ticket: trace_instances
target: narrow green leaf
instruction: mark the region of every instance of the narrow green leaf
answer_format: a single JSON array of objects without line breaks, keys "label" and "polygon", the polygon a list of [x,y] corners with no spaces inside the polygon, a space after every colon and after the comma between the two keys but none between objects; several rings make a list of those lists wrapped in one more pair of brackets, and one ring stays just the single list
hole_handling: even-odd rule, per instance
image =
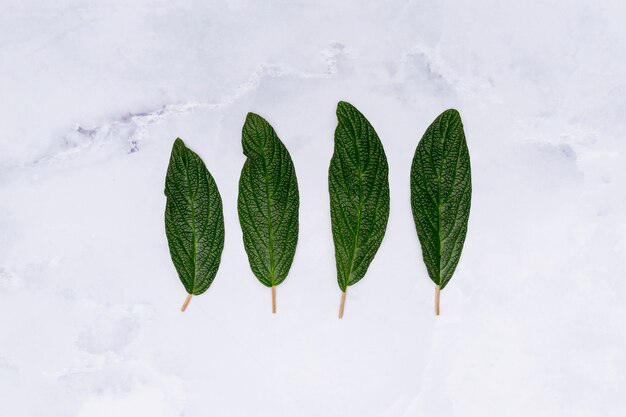
[{"label": "narrow green leaf", "polygon": [[165,214],[165,226],[171,257],[182,283],[189,294],[200,295],[209,288],[218,270],[224,243],[224,224],[221,198],[215,181],[198,155],[186,147],[183,141],[177,137],[173,146],[165,182],[165,194],[167,198]]},{"label": "narrow green leaf", "polygon": [[348,286],[355,284],[364,276],[378,249],[385,234],[389,213],[390,204],[387,159],[381,142],[369,121],[353,106],[346,102],[339,102],[337,108],[338,125],[335,131],[334,150],[329,169],[329,186],[332,229],[335,251],[338,285],[344,293]]},{"label": "narrow green leaf", "polygon": [[242,169],[239,183],[238,212],[243,235],[244,244],[253,273],[264,286],[271,287],[279,285],[287,277],[294,258],[298,237],[298,224],[299,194],[295,170],[289,153],[269,123],[259,115],[248,113],[242,132],[243,151],[247,158]]},{"label": "narrow green leaf", "polygon": [[453,274],[460,258],[466,235],[471,202],[471,178],[470,159],[460,114],[452,109],[444,112],[429,126],[416,149],[411,168],[411,205],[418,236],[421,244],[423,258],[431,280],[442,289],[446,286]]}]

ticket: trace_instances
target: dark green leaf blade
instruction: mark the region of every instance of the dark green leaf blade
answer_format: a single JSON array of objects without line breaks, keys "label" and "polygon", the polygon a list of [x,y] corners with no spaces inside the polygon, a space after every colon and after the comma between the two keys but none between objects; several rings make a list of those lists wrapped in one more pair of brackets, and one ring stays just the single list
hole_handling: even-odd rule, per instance
[{"label": "dark green leaf blade", "polygon": [[218,270],[224,243],[224,223],[221,197],[215,182],[205,165],[198,155],[186,147],[181,139],[177,138],[173,146],[165,182],[165,194],[167,198],[165,214],[165,226],[171,257],[182,283],[189,294],[200,295],[209,288]]},{"label": "dark green leaf blade", "polygon": [[411,168],[411,202],[413,215],[422,250],[423,258],[432,281],[443,289],[452,277],[460,258],[466,235],[471,202],[471,176],[470,159],[462,122],[458,111],[451,109],[442,113],[428,128],[417,146]]},{"label": "dark green leaf blade", "polygon": [[252,271],[261,283],[268,287],[277,286],[287,277],[293,261],[298,239],[299,222],[298,218],[299,204],[299,193],[295,169],[290,154],[269,123],[259,115],[249,113],[243,126],[242,135],[243,152],[248,157],[242,169],[239,183],[238,212],[243,235],[244,244]]},{"label": "dark green leaf blade", "polygon": [[345,292],[347,287],[356,283],[363,277],[379,248],[385,233],[389,214],[390,204],[387,159],[381,141],[369,121],[353,106],[346,102],[339,102],[337,108],[338,123],[335,133],[334,151],[329,168],[329,185],[332,231],[334,241],[338,283],[341,290]]}]

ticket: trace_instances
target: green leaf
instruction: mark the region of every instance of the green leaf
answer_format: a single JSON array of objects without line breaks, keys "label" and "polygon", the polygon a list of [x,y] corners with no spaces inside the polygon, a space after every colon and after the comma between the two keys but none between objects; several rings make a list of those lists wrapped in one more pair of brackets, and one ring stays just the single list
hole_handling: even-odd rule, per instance
[{"label": "green leaf", "polygon": [[183,141],[179,138],[174,141],[165,183],[165,194],[167,198],[165,214],[165,226],[171,257],[182,283],[189,294],[200,295],[209,288],[218,270],[224,243],[224,224],[221,198],[215,181],[198,155],[186,147]]},{"label": "green leaf", "polygon": [[453,274],[460,258],[466,235],[471,202],[471,177],[470,160],[461,118],[456,110],[451,109],[444,112],[429,126],[416,149],[411,168],[411,205],[418,236],[421,244],[423,258],[432,281],[442,289],[446,286]]},{"label": "green leaf", "polygon": [[329,184],[332,232],[334,241],[338,283],[341,290],[345,292],[347,287],[356,283],[364,276],[378,249],[384,236],[389,215],[389,197],[388,164],[382,144],[371,124],[355,107],[346,102],[339,102],[337,108],[338,123],[335,133],[334,153],[330,162],[329,175]]},{"label": "green leaf", "polygon": [[247,158],[242,169],[239,183],[238,212],[243,235],[244,244],[252,271],[261,283],[269,287],[278,286],[287,276],[294,258],[298,237],[298,223],[299,195],[295,169],[288,151],[268,122],[260,116],[253,113],[248,113],[242,132],[243,151]]}]

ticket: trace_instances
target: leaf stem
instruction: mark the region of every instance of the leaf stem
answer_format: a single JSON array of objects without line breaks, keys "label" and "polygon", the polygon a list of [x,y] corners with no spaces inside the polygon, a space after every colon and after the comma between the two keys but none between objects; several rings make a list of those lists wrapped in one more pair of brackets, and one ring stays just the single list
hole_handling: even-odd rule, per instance
[{"label": "leaf stem", "polygon": [[186,298],[184,303],[181,308],[181,312],[185,312],[185,311],[191,300],[192,296],[191,292]]},{"label": "leaf stem", "polygon": [[339,319],[342,319],[344,314],[345,302],[346,301],[347,285],[346,288],[344,292],[342,293],[340,306],[339,313]]},{"label": "leaf stem", "polygon": [[276,288],[274,285],[271,287],[272,295],[272,313],[276,314]]},{"label": "leaf stem", "polygon": [[436,285],[435,298],[435,311],[437,316],[441,315],[440,314],[440,286],[438,285]]}]

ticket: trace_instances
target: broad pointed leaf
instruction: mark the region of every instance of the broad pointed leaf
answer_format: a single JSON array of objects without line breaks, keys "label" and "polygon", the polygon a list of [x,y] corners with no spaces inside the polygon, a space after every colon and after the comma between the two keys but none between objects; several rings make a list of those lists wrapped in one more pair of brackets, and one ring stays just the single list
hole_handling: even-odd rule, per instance
[{"label": "broad pointed leaf", "polygon": [[471,202],[471,177],[470,160],[461,118],[456,110],[451,109],[444,112],[429,126],[416,149],[411,168],[411,205],[418,236],[421,244],[423,258],[432,281],[442,289],[446,286],[453,274],[460,258],[466,235]]},{"label": "broad pointed leaf", "polygon": [[298,237],[298,226],[299,194],[295,170],[289,153],[269,123],[259,115],[249,113],[243,126],[242,135],[243,151],[247,158],[242,169],[239,184],[238,209],[244,244],[253,273],[262,284],[269,287],[277,286],[287,277],[294,258]]},{"label": "broad pointed leaf", "polygon": [[224,224],[221,198],[215,181],[198,155],[187,147],[179,137],[174,143],[167,172],[165,184],[165,194],[167,198],[165,214],[165,226],[171,257],[182,283],[189,294],[198,295],[206,291],[211,284],[218,270],[224,243]]},{"label": "broad pointed leaf", "polygon": [[331,160],[329,171],[329,184],[332,232],[334,241],[338,283],[341,290],[345,293],[347,287],[356,283],[363,277],[379,248],[386,230],[390,204],[387,159],[381,142],[372,126],[361,112],[347,102],[339,102],[337,108],[338,125],[335,131],[334,153]]}]

